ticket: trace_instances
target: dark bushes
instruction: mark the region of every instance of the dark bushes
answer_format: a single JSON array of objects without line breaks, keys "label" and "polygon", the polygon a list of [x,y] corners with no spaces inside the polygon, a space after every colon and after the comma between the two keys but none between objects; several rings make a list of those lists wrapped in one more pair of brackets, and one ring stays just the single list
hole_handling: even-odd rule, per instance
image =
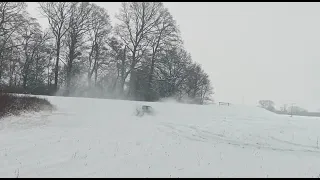
[{"label": "dark bushes", "polygon": [[4,93],[0,93],[0,118],[11,115],[18,115],[22,113],[23,112],[38,112],[42,110],[52,110],[53,106],[48,100],[41,98],[30,96],[22,95],[20,96],[12,94]]}]

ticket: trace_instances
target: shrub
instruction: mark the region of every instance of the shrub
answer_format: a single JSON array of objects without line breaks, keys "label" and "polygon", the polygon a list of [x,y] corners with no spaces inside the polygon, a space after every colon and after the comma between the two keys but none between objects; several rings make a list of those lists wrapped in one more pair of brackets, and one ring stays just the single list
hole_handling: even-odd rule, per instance
[{"label": "shrub", "polygon": [[4,93],[0,93],[0,118],[11,115],[19,115],[23,112],[38,112],[42,110],[51,110],[54,108],[53,106],[48,100],[41,98],[30,96],[22,95],[24,96],[19,96],[11,94]]}]

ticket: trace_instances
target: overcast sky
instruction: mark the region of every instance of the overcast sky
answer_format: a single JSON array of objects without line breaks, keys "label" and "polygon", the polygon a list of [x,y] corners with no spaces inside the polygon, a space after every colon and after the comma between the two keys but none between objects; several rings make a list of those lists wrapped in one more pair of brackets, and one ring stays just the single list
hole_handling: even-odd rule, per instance
[{"label": "overcast sky", "polygon": [[[221,3],[211,2],[165,2],[164,4],[169,10],[179,25],[185,48],[191,53],[193,60],[201,64],[204,69],[209,75],[215,90],[214,100],[239,104],[256,105],[260,99],[271,99],[279,106],[285,103],[295,103],[311,111],[320,110],[320,3],[316,2],[310,3],[300,3],[296,2],[280,3],[265,2],[249,3],[240,2],[236,3],[226,2]],[[115,22],[114,15],[118,12],[121,2],[97,2],[96,4],[107,9],[114,25]],[[42,17],[36,9],[38,5],[33,2],[28,2],[29,13],[34,17],[38,18],[43,28],[47,27],[47,20]]]}]

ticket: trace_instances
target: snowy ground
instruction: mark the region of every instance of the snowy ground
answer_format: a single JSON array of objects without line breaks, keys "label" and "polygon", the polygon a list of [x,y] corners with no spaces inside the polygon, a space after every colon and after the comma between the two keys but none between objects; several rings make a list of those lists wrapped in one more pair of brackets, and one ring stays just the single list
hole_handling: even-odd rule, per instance
[{"label": "snowy ground", "polygon": [[[28,114],[18,117],[11,117],[0,120],[0,177],[318,177],[320,173],[320,134],[320,118],[314,118],[280,116],[255,107],[235,106],[221,106],[211,105],[203,106],[166,103],[149,103],[128,101],[81,98],[47,97],[57,107],[57,111]],[[134,116],[136,107],[142,104],[150,104],[156,111],[155,115]]]}]

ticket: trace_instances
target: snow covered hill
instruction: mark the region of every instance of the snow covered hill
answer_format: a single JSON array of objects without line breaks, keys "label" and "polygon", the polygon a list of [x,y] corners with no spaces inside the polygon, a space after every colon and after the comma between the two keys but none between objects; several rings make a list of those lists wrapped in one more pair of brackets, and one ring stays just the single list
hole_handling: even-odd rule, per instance
[{"label": "snow covered hill", "polygon": [[[320,118],[315,118],[281,116],[266,111],[260,108],[235,105],[227,106],[208,105],[204,106],[169,103],[152,103],[128,101],[82,98],[46,97],[57,107],[57,111],[25,114],[19,117],[10,117],[0,120],[0,177],[318,177],[320,173]],[[151,105],[155,111],[154,115],[135,116],[136,108],[142,105]]]}]

